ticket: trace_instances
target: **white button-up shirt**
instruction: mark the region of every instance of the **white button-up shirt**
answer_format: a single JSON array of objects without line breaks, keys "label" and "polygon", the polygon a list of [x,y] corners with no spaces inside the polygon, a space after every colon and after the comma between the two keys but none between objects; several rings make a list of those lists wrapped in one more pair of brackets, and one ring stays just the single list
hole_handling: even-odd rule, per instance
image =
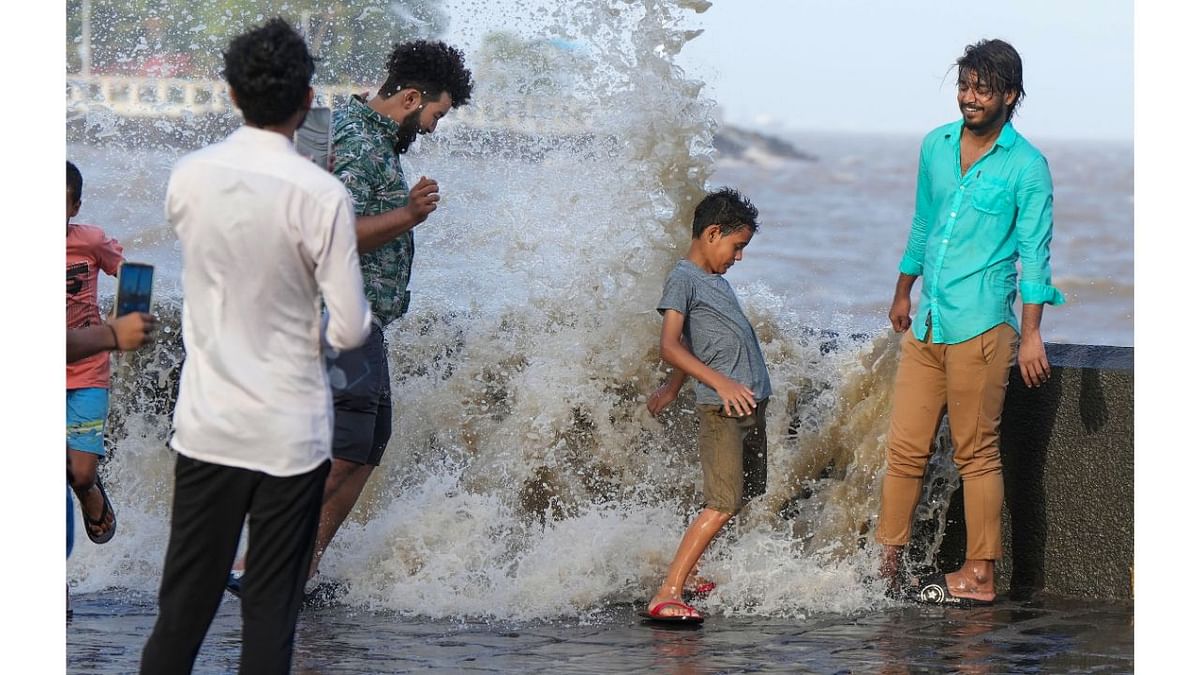
[{"label": "white button-up shirt", "polygon": [[330,458],[333,421],[332,400],[322,354],[322,296],[329,315],[324,338],[335,350],[361,346],[370,331],[370,316],[359,265],[352,203],[341,182],[297,153],[287,136],[245,125],[222,141],[184,156],[175,166],[167,188],[166,216],[182,244],[183,335],[186,352],[174,418],[173,450],[197,460],[284,476],[306,473]]}]

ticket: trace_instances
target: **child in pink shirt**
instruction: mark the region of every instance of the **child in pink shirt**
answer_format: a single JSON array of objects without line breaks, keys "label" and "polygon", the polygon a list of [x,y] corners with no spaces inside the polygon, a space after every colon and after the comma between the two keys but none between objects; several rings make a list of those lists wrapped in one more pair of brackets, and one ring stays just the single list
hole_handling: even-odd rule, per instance
[{"label": "child in pink shirt", "polygon": [[[97,474],[99,459],[104,456],[103,433],[108,410],[109,360],[107,351],[67,365],[67,445],[73,479],[72,487],[78,498],[89,538],[96,543],[105,543],[111,539],[116,529],[115,514]],[[68,161],[66,191],[66,317],[68,330],[102,323],[97,298],[97,282],[100,270],[115,277],[123,258],[121,245],[97,227],[70,223],[81,206],[82,176],[76,166]]]}]

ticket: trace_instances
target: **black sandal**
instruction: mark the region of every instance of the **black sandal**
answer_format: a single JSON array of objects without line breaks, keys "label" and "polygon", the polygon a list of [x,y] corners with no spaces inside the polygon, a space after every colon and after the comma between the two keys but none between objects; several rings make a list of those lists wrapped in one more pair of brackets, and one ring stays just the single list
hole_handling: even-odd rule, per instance
[{"label": "black sandal", "polygon": [[[98,475],[95,480],[95,486],[101,493],[103,500],[103,507],[99,518],[93,519],[89,516],[86,509],[85,500],[80,499],[80,508],[85,524],[85,531],[89,539],[96,544],[104,544],[110,541],[115,534],[117,523],[115,512]],[[92,528],[100,528],[104,526],[106,517],[112,514],[112,523],[108,530],[97,535]]]}]

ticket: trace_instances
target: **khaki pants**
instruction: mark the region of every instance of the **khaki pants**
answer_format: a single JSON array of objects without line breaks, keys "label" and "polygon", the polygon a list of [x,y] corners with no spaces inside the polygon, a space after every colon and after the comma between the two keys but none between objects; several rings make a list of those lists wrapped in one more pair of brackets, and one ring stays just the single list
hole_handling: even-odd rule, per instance
[{"label": "khaki pants", "polygon": [[1017,334],[1010,325],[1003,323],[965,342],[950,345],[927,342],[917,342],[911,330],[902,338],[901,355],[895,382],[892,417],[887,446],[887,469],[883,484],[880,516],[875,539],[885,545],[904,545],[909,541],[912,515],[919,499],[924,475],[943,412],[948,415],[955,462],[963,482],[968,560],[995,560],[1001,557],[1001,512],[1003,500],[1003,480],[999,444],[999,424],[1011,368],[1016,358]]},{"label": "khaki pants", "polygon": [[698,404],[696,410],[700,423],[698,445],[704,484],[705,507],[728,514],[737,514],[750,499],[765,493],[767,471],[765,416],[769,398],[758,402],[753,413],[741,417],[724,415],[723,406]]}]

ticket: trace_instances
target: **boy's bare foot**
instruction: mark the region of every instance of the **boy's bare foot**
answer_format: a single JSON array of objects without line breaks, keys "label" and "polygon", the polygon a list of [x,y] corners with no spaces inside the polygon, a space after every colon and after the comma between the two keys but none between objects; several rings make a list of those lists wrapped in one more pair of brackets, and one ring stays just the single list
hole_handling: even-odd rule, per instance
[{"label": "boy's bare foot", "polygon": [[685,603],[680,596],[663,593],[658,593],[648,604],[646,610],[647,614],[656,618],[665,618],[684,617],[702,619],[703,615]]}]

